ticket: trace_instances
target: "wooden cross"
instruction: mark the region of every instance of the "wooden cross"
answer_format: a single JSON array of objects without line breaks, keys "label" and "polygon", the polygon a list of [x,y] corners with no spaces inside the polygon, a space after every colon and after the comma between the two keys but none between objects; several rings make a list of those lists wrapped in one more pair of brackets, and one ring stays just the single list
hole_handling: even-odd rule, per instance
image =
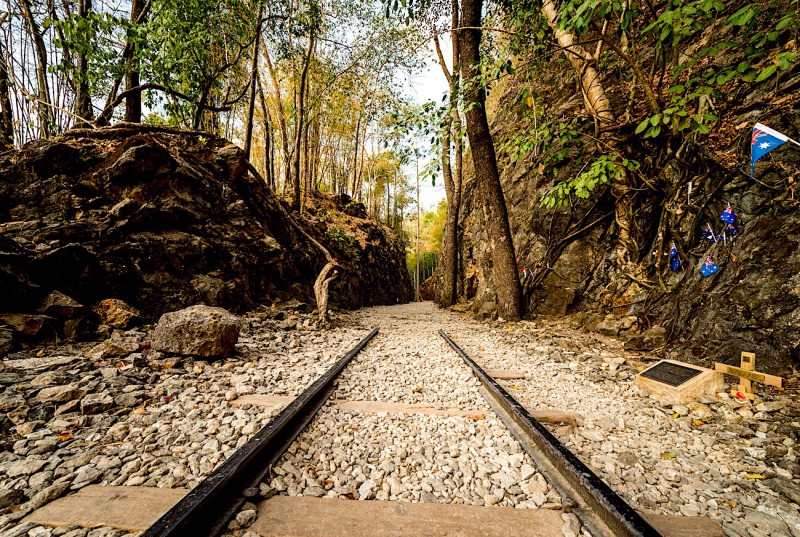
[{"label": "wooden cross", "polygon": [[742,396],[750,400],[755,398],[752,385],[753,381],[762,383],[776,387],[781,389],[783,379],[780,377],[766,374],[755,371],[755,354],[748,352],[741,352],[741,367],[738,367],[720,363],[715,363],[715,371],[739,377],[740,381],[737,389],[731,389],[731,395],[738,397]]}]

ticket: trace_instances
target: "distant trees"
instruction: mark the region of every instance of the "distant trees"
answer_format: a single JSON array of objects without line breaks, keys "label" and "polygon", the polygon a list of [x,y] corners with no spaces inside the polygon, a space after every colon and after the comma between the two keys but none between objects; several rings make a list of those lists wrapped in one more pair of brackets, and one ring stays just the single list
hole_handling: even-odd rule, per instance
[{"label": "distant trees", "polygon": [[399,163],[394,163],[391,177],[385,175],[387,161],[401,157],[382,156],[388,144],[378,124],[405,102],[397,80],[398,68],[414,71],[423,37],[416,27],[398,27],[377,5],[350,0],[323,3],[318,0],[279,0],[272,2],[245,0],[134,0],[120,7],[91,0],[22,0],[0,15],[0,146],[19,145],[36,138],[56,135],[69,128],[108,124],[114,120],[141,121],[206,130],[243,143],[254,165],[273,189],[288,196],[293,209],[300,210],[306,193],[319,189],[348,194],[367,203],[371,213],[399,227],[407,193]]}]

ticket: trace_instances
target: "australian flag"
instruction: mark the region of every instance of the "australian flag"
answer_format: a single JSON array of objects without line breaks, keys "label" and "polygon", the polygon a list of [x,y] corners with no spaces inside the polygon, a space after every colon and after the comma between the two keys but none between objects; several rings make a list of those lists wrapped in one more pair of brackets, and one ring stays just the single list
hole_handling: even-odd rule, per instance
[{"label": "australian flag", "polygon": [[719,268],[713,261],[709,256],[707,258],[700,270],[703,277],[708,277],[716,273],[720,270]]},{"label": "australian flag", "polygon": [[669,263],[670,270],[676,271],[680,268],[681,264],[678,252],[676,246],[674,242],[672,242],[669,257],[670,262]]},{"label": "australian flag", "polygon": [[720,216],[720,220],[721,220],[727,224],[731,225],[735,223],[736,217],[732,207],[730,203],[728,203],[727,207]]},{"label": "australian flag", "polygon": [[734,224],[728,223],[725,229],[725,234],[731,238],[736,237],[739,233],[738,229],[733,225]]},{"label": "australian flag", "polygon": [[751,144],[751,176],[754,174],[755,164],[760,158],[772,150],[782,145],[789,140],[789,137],[760,123],[756,123],[753,129]]}]

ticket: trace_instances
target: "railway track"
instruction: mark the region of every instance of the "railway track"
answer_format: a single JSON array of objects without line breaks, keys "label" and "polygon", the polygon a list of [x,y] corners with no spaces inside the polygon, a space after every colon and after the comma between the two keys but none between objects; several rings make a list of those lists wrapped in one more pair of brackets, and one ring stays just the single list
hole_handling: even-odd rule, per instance
[{"label": "railway track", "polygon": [[380,331],[376,327],[354,347],[332,366],[245,444],[142,534],[146,537],[170,536],[174,537],[222,535],[228,524],[250,495],[248,491],[258,487],[271,468],[326,402],[333,390],[333,381],[346,366]]},{"label": "railway track", "polygon": [[661,534],[619,496],[614,492],[521,405],[495,380],[491,377],[447,334],[442,329],[438,332],[472,370],[481,382],[490,405],[508,427],[547,478],[568,501],[568,508],[577,514],[582,523],[589,528],[593,535],[636,536],[657,536]]},{"label": "railway track", "polygon": [[[219,536],[227,531],[229,521],[233,519],[246,501],[258,495],[259,484],[268,476],[272,468],[325,404],[335,389],[334,382],[347,365],[379,332],[377,327],[284,409],[246,444],[142,534],[146,537],[200,535]],[[589,469],[474,361],[442,329],[439,334],[471,369],[482,385],[485,398],[555,489],[561,494],[564,512],[573,512],[592,535],[635,536],[655,536],[662,535]]]}]

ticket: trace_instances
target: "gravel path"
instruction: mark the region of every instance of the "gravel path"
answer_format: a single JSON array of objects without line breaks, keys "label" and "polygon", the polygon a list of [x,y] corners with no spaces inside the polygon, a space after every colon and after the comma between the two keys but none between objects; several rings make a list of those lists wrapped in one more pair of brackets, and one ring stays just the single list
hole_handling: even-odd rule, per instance
[{"label": "gravel path", "polygon": [[563,410],[581,415],[576,432],[561,440],[628,502],[641,511],[668,515],[707,516],[721,524],[727,536],[800,536],[800,487],[796,484],[800,473],[797,458],[797,443],[800,433],[800,407],[793,391],[781,392],[762,387],[756,388],[763,399],[751,406],[721,393],[691,405],[661,404],[636,388],[632,378],[644,367],[642,354],[626,352],[618,340],[575,330],[564,320],[541,320],[533,322],[479,324],[463,320],[459,331],[453,333],[454,339],[485,368],[512,369],[528,373],[527,380],[500,381],[508,391],[528,408]]},{"label": "gravel path", "polygon": [[[722,524],[727,536],[800,536],[800,518],[797,449],[800,409],[792,391],[762,390],[764,399],[753,405],[739,403],[722,394],[688,406],[662,405],[634,387],[633,376],[641,369],[643,356],[624,352],[620,341],[576,330],[565,321],[540,320],[517,323],[479,323],[424,303],[362,310],[339,317],[339,329],[313,331],[303,314],[289,312],[289,318],[251,314],[234,358],[210,363],[133,352],[89,359],[90,347],[63,348],[34,357],[18,354],[0,367],[0,403],[3,449],[0,453],[0,536],[118,537],[126,534],[115,530],[21,526],[17,522],[28,510],[92,483],[192,488],[278,412],[251,405],[236,407],[231,400],[246,394],[296,395],[376,325],[382,331],[341,374],[332,404],[325,408],[278,465],[271,480],[260,487],[262,496],[279,494],[509,506],[519,508],[558,507],[561,501],[477,391],[478,381],[435,331],[442,327],[484,368],[524,371],[528,378],[501,383],[527,407],[579,413],[579,425],[571,434],[560,431],[563,442],[628,501],[645,512],[708,516]],[[452,407],[479,412],[475,418],[350,412],[332,406],[338,400],[362,400]],[[114,336],[135,350],[150,338],[147,331],[131,331]],[[248,505],[230,529],[244,537],[255,513]],[[565,536],[583,531],[571,515],[565,515]]]},{"label": "gravel path", "polygon": [[[3,390],[0,394],[0,408],[8,411],[4,418],[13,422],[5,440],[9,449],[0,453],[0,509],[21,503],[21,510],[0,515],[0,536],[14,535],[23,529],[15,522],[37,507],[89,484],[193,488],[280,411],[252,405],[236,406],[231,402],[240,395],[257,394],[296,396],[366,334],[359,328],[343,328],[327,331],[282,329],[289,325],[254,314],[248,317],[234,357],[216,362],[171,359],[151,353],[88,360],[92,346],[58,349],[62,358],[16,356],[3,363]],[[134,349],[149,340],[150,333],[135,330],[117,334],[116,341],[132,341]],[[123,531],[70,528],[69,537],[126,535]],[[40,374],[16,372],[14,358],[48,369]],[[62,536],[63,530],[30,526],[37,537]],[[108,402],[91,408],[83,403],[87,400]]]},{"label": "gravel path", "polygon": [[356,320],[366,325],[378,325],[382,331],[346,368],[337,382],[336,399],[398,402],[483,411],[476,417],[428,416],[409,414],[364,414],[326,407],[279,464],[269,487],[291,495],[308,495],[346,498],[434,502],[531,508],[560,506],[561,499],[536,471],[532,462],[478,392],[479,383],[464,364],[435,332],[441,315],[427,303],[364,310],[355,315]]}]

